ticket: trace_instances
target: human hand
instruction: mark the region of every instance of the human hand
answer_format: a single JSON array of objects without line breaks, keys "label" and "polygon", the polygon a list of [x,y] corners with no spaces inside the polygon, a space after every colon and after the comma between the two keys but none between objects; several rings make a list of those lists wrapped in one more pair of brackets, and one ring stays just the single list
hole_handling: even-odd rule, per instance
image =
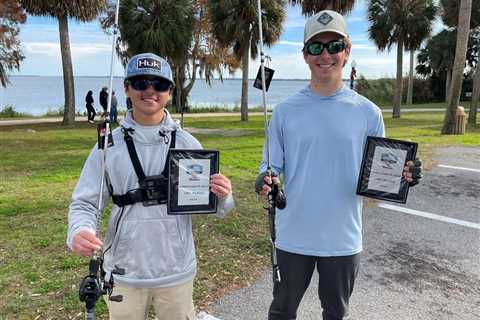
[{"label": "human hand", "polygon": [[280,181],[278,177],[274,175],[271,176],[266,173],[268,172],[265,172],[258,175],[256,180],[255,187],[255,191],[261,196],[266,199],[267,199],[268,195],[272,190],[272,183],[278,185],[280,184]]},{"label": "human hand", "polygon": [[72,251],[80,255],[84,256],[88,256],[92,255],[93,251],[96,251],[101,249],[103,245],[102,241],[95,236],[91,231],[87,230],[82,230],[75,235],[72,242]]},{"label": "human hand", "polygon": [[418,184],[422,178],[422,161],[418,158],[413,161],[408,161],[405,166],[403,172],[403,176],[405,180],[409,183],[409,186],[414,186]]},{"label": "human hand", "polygon": [[211,176],[210,179],[211,190],[219,199],[223,199],[227,197],[232,191],[231,181],[225,176],[220,173]]}]

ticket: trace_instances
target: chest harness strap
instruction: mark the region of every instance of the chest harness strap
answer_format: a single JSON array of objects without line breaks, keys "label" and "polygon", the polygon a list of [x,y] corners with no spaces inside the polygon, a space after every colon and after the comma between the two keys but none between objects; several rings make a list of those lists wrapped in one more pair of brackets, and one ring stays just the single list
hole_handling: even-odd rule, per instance
[{"label": "chest harness strap", "polygon": [[[113,203],[120,207],[133,204],[142,201],[144,206],[149,206],[163,204],[167,203],[168,191],[168,154],[163,171],[160,175],[150,176],[146,176],[144,172],[137,154],[132,137],[129,133],[135,130],[128,128],[122,128],[122,130],[131,161],[139,181],[139,188],[130,190],[126,193],[122,195],[112,195],[112,199]],[[171,138],[169,142],[168,136],[161,132],[159,133],[165,140],[166,145],[170,142],[169,146],[169,150],[175,148],[176,136],[176,132],[175,130],[171,132]]]}]

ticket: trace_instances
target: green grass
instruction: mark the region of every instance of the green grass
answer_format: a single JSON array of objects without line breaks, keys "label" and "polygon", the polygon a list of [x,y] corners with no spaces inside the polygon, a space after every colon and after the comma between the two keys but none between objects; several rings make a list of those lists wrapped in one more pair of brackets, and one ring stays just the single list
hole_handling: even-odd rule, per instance
[{"label": "green grass", "polygon": [[[0,154],[0,293],[0,319],[81,319],[84,306],[78,300],[78,285],[81,278],[86,275],[88,259],[75,256],[68,252],[65,245],[69,199],[77,181],[83,163],[96,139],[95,129],[85,123],[77,123],[73,126],[63,127],[57,124],[44,124],[9,127],[0,127],[0,143],[2,150]],[[199,266],[199,271],[195,283],[194,296],[197,306],[203,306],[225,292],[252,282],[269,264],[269,240],[267,223],[261,202],[252,191],[263,144],[263,117],[254,115],[247,124],[234,117],[185,118],[185,126],[193,128],[225,129],[225,133],[235,130],[246,134],[232,137],[220,132],[214,135],[195,134],[206,148],[220,149],[221,171],[232,179],[237,207],[225,220],[209,216],[194,216],[194,228]],[[444,113],[404,113],[401,119],[394,120],[385,115],[388,137],[413,140],[419,143],[420,155],[426,160],[430,159],[434,147],[450,145],[480,146],[480,124],[476,129],[470,128],[465,136],[449,136],[439,135]],[[106,307],[102,300],[98,309],[99,319],[106,319]]]},{"label": "green grass", "polygon": [[[421,103],[407,104],[403,104],[401,105],[401,109],[434,109],[441,108],[445,109],[448,105],[444,102],[437,102],[435,103]],[[461,101],[460,104],[462,106],[466,109],[470,108],[471,102],[469,101]],[[382,109],[393,109],[392,104],[388,103],[384,105],[380,105],[378,106]]]}]

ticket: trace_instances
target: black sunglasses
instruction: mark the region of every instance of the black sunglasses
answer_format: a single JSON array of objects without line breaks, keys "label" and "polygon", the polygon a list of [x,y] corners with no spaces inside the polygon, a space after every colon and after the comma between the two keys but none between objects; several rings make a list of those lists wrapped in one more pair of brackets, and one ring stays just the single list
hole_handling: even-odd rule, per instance
[{"label": "black sunglasses", "polygon": [[306,51],[311,55],[318,56],[316,55],[321,55],[324,49],[326,48],[328,53],[331,54],[336,54],[344,50],[345,48],[345,44],[344,40],[332,40],[327,43],[317,42],[311,42],[306,45]]},{"label": "black sunglasses", "polygon": [[129,82],[132,88],[138,91],[144,91],[148,89],[151,85],[153,87],[155,91],[160,92],[164,92],[170,89],[172,85],[169,81],[161,79],[157,79],[151,80],[144,78],[134,78],[129,80]]}]

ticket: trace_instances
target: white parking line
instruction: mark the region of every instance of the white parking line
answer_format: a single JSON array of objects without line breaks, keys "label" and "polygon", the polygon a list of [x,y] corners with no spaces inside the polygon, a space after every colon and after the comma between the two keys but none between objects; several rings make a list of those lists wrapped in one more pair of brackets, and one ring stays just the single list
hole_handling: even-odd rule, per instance
[{"label": "white parking line", "polygon": [[445,222],[451,223],[480,230],[480,224],[475,223],[467,221],[451,218],[443,216],[422,211],[415,210],[407,208],[389,204],[381,203],[377,206],[383,208],[390,210],[401,212],[405,213],[435,220]]},{"label": "white parking line", "polygon": [[480,174],[480,169],[476,169],[470,168],[460,167],[445,165],[438,165],[438,167],[440,167],[454,169],[468,171],[479,172]]}]

